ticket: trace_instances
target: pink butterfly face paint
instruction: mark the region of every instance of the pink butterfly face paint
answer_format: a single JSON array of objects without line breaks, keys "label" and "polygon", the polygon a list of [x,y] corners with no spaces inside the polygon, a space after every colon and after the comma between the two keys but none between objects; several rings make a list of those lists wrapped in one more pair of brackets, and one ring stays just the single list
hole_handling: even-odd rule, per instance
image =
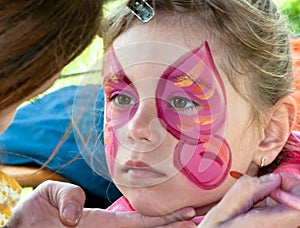
[{"label": "pink butterfly face paint", "polygon": [[[131,119],[135,112],[137,108],[136,104],[133,105],[129,102],[132,102],[131,98],[136,101],[138,100],[138,95],[134,87],[122,69],[120,64],[113,50],[108,53],[106,61],[111,64],[106,65],[104,73],[104,80],[103,85],[105,93],[106,101],[106,123],[104,127],[104,136],[105,150],[108,154],[107,159],[108,167],[111,174],[113,177],[113,168],[116,155],[118,148],[118,141],[115,130],[124,125],[127,121]],[[113,106],[111,100],[117,98],[115,104],[120,104]],[[110,67],[110,71],[106,69]]]},{"label": "pink butterfly face paint", "polygon": [[[192,182],[201,188],[206,189],[213,189],[220,185],[225,179],[228,173],[231,163],[231,153],[228,145],[223,137],[224,135],[226,116],[226,99],[224,86],[215,66],[207,43],[205,42],[202,46],[184,55],[168,67],[164,72],[160,78],[155,93],[156,107],[159,120],[169,133],[178,140],[174,153],[173,160],[174,166],[188,178]],[[137,91],[124,72],[112,48],[107,58],[107,65],[105,69],[104,88],[107,99],[106,112],[105,143],[108,165],[112,175],[114,162],[116,158],[119,144],[116,134],[119,128],[126,124],[135,114],[139,103],[139,97]],[[111,105],[112,98],[116,98],[113,104],[121,104],[120,106],[116,105]]]},{"label": "pink butterfly face paint", "polygon": [[[179,142],[175,150],[174,161],[175,166],[185,174],[190,180],[203,189],[209,189],[214,188],[221,184],[227,176],[231,161],[231,154],[228,145],[223,137],[226,117],[226,99],[224,87],[221,78],[216,69],[207,42],[204,45],[183,56],[165,71],[162,76],[163,81],[158,85],[156,97],[157,101],[158,116],[168,130]],[[172,107],[169,106],[172,102]]]}]

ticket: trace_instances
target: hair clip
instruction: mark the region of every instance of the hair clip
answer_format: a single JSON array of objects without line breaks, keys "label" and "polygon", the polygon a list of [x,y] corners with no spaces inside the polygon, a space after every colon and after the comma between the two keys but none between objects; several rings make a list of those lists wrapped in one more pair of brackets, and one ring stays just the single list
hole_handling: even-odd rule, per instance
[{"label": "hair clip", "polygon": [[127,3],[127,7],[137,16],[137,18],[143,22],[147,22],[151,20],[154,16],[155,14],[154,10],[150,4],[145,0],[131,0]]}]

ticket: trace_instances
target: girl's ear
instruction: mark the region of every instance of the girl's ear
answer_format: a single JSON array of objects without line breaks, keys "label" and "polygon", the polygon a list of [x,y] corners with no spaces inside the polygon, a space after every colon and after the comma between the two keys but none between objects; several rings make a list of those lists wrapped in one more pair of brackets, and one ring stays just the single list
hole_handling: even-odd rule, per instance
[{"label": "girl's ear", "polygon": [[256,154],[254,162],[260,167],[263,160],[264,166],[268,165],[273,162],[284,146],[293,128],[295,123],[296,107],[296,102],[292,96],[286,96],[279,100],[274,107],[270,111],[270,118],[264,130],[264,137],[260,142],[258,146],[258,153]]}]

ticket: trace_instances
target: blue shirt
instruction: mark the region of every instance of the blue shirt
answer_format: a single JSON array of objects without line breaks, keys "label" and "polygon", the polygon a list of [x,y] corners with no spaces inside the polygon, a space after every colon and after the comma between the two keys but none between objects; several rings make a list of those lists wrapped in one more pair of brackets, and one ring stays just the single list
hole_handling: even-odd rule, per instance
[{"label": "blue shirt", "polygon": [[[39,100],[29,104],[19,109],[14,120],[8,129],[0,135],[0,158],[2,163],[12,165],[24,165],[30,163],[34,163],[38,165],[43,165],[53,153],[69,126],[71,127],[69,134],[54,157],[46,167],[51,170],[56,171],[71,182],[81,186],[93,194],[97,196],[113,202],[121,195],[117,189],[111,181],[101,176],[93,170],[83,157],[87,152],[80,153],[79,151],[84,148],[79,141],[75,130],[71,125],[71,117],[74,110],[74,102],[79,104],[82,96],[88,98],[91,103],[84,103],[91,106],[84,108],[84,112],[91,113],[82,115],[78,120],[83,122],[78,124],[79,129],[84,131],[83,126],[87,126],[85,122],[92,122],[96,121],[96,131],[92,134],[99,134],[97,137],[97,157],[99,157],[105,162],[105,157],[103,147],[103,136],[102,132],[103,126],[104,100],[103,89],[99,86],[91,85],[85,86],[72,86],[66,87],[44,96]],[[92,97],[86,95],[86,92],[97,94],[96,100]],[[104,164],[103,173],[107,173],[107,168]],[[75,110],[75,120],[78,107]],[[86,157],[88,162],[91,157]],[[96,103],[97,107],[92,106]],[[92,149],[95,146],[91,145]]]}]

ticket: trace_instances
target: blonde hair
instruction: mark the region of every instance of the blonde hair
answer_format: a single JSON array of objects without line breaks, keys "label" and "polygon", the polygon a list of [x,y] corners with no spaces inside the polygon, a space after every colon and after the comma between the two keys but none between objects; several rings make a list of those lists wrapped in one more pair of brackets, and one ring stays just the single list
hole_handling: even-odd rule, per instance
[{"label": "blonde hair", "polygon": [[[253,120],[262,123],[264,118],[263,114],[281,98],[293,92],[292,62],[291,59],[288,27],[285,18],[279,11],[274,3],[270,0],[228,0],[224,1],[216,0],[156,0],[152,2],[157,15],[179,15],[183,18],[188,16],[205,28],[212,38],[220,43],[225,54],[221,66],[234,88],[251,104],[253,111]],[[103,21],[103,34],[105,48],[112,44],[115,38],[134,24],[138,20],[133,15],[130,10],[123,5],[111,15]],[[239,73],[233,75],[232,71]]]}]

